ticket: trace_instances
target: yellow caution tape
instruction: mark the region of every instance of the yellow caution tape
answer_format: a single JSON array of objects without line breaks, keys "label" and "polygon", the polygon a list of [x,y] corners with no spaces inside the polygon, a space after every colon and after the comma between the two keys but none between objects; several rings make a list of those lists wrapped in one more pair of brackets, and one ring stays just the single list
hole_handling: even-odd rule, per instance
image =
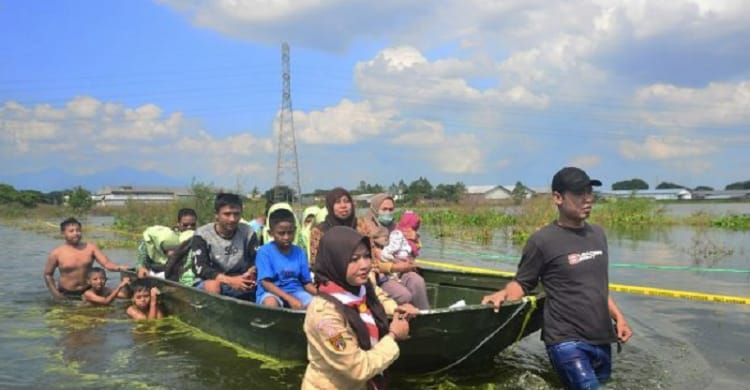
[{"label": "yellow caution tape", "polygon": [[610,284],[609,286],[612,291],[627,293],[661,297],[713,302],[736,304],[743,304],[750,305],[750,298],[737,296],[718,295],[696,292],[677,290],[673,290],[648,287],[617,284]]},{"label": "yellow caution tape", "polygon": [[[741,304],[750,305],[750,297],[719,295],[688,291],[663,289],[659,288],[618,284],[610,284],[609,286],[612,291],[634,294],[670,298],[733,304]],[[416,263],[430,266],[466,272],[512,277],[516,274],[512,272],[494,270],[478,267],[467,266],[420,259]]]},{"label": "yellow caution tape", "polygon": [[427,260],[419,259],[415,261],[419,264],[427,265],[441,268],[473,273],[474,273],[503,276],[506,277],[512,277],[516,274],[513,272],[494,270],[484,268],[460,265]]}]

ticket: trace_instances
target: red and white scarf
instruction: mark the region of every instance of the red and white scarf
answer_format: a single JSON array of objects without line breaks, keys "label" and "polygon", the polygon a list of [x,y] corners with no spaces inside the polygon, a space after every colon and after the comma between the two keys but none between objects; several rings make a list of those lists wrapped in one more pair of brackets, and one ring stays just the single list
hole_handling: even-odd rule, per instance
[{"label": "red and white scarf", "polygon": [[360,317],[367,327],[372,348],[379,340],[379,332],[370,309],[366,303],[366,289],[364,285],[360,287],[359,296],[355,295],[339,286],[335,283],[329,281],[328,283],[319,285],[319,291],[326,293],[338,300],[344,305],[354,308],[358,311]]}]

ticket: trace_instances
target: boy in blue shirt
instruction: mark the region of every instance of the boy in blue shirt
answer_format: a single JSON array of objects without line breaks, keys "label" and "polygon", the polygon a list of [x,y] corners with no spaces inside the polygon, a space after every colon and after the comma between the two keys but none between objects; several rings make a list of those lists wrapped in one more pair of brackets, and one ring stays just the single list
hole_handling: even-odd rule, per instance
[{"label": "boy in blue shirt", "polygon": [[274,241],[260,247],[256,256],[257,278],[258,282],[256,302],[264,305],[276,307],[289,307],[293,309],[305,309],[317,291],[312,282],[307,257],[304,250],[293,243],[296,233],[296,227],[295,218],[292,212],[286,209],[278,209],[269,216],[270,233]]}]

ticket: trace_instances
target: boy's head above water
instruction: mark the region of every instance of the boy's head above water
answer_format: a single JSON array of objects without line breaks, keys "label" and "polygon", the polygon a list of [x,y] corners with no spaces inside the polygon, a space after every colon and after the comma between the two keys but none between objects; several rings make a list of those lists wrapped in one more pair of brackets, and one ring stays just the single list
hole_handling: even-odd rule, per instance
[{"label": "boy's head above water", "polygon": [[94,291],[101,291],[104,287],[107,281],[107,277],[104,269],[97,267],[92,267],[87,273],[87,281],[88,283]]},{"label": "boy's head above water", "polygon": [[141,281],[136,281],[132,286],[133,291],[131,299],[133,305],[143,311],[148,309],[149,307],[151,296],[150,290],[150,286],[146,283]]}]

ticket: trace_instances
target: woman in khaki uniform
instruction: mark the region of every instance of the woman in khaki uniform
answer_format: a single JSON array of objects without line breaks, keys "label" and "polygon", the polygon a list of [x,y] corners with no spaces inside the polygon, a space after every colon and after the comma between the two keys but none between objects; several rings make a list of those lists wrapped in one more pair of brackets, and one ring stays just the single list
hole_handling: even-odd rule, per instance
[{"label": "woman in khaki uniform", "polygon": [[383,372],[400,356],[397,340],[407,339],[409,331],[408,318],[417,311],[398,309],[389,326],[383,305],[379,302],[369,278],[371,264],[369,240],[351,228],[336,225],[327,231],[320,242],[315,270],[319,293],[308,306],[304,326],[308,342],[308,364],[302,383],[302,389],[385,389]]}]

